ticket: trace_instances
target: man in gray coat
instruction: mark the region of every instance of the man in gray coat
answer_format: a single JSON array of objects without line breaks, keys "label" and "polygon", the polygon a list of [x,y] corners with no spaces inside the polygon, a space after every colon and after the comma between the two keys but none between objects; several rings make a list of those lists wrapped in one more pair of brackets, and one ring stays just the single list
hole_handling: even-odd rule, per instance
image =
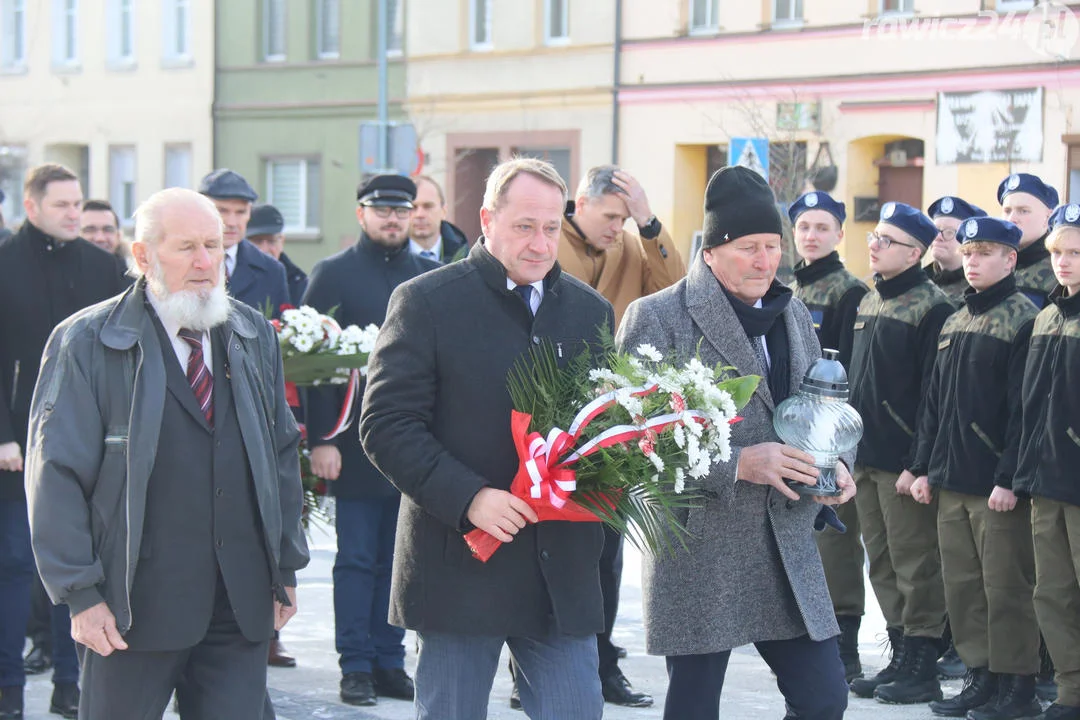
[{"label": "man in gray coat", "polygon": [[175,688],[181,717],[262,720],[266,690],[266,659],[270,637],[296,612],[296,571],[307,565],[308,553],[300,521],[302,502],[298,452],[299,431],[285,399],[282,360],[274,329],[257,311],[229,298],[224,291],[222,223],[211,201],[189,190],[174,188],[155,193],[136,213],[136,238],[131,251],[142,278],[124,294],[77,313],[58,326],[47,343],[31,409],[26,477],[33,548],[43,582],[53,601],[70,606],[72,636],[85,647],[80,719],[161,717]]},{"label": "man in gray coat", "polygon": [[[630,304],[616,340],[624,350],[648,342],[674,361],[685,362],[699,353],[703,364],[732,366],[740,374],[764,377],[731,433],[732,461],[714,467],[699,489],[707,499],[681,518],[690,534],[686,550],[646,557],[643,576],[647,652],[666,656],[669,678],[664,720],[716,720],[730,650],[752,642],[773,670],[793,716],[816,720],[840,720],[847,706],[847,687],[836,638],[839,632],[812,530],[822,505],[801,497],[787,483],[815,484],[818,472],[810,455],[780,443],[771,423],[774,409],[798,385],[809,365],[821,355],[809,310],[774,278],[781,256],[781,222],[771,189],[759,175],[743,167],[726,167],[712,177],[706,191],[702,262],[693,262],[688,277],[668,289]],[[836,466],[842,496],[817,501],[834,505],[854,496],[854,484],[844,462]]]},{"label": "man in gray coat", "polygon": [[[549,339],[563,364],[600,340],[600,326],[613,324],[612,306],[590,287],[561,272],[555,260],[567,188],[550,163],[522,158],[496,166],[488,180],[480,219],[485,233],[464,260],[433,270],[396,287],[370,363],[359,433],[370,459],[402,493],[394,557],[390,612],[390,623],[416,630],[421,644],[414,682],[418,720],[481,720],[487,716],[489,694],[503,644],[508,644],[519,671],[519,690],[522,707],[533,720],[599,720],[604,713],[595,636],[605,625],[598,565],[604,539],[598,522],[539,522],[530,505],[508,491],[519,464],[510,426],[511,399],[506,386],[507,372],[534,346]],[[462,534],[478,527],[504,543],[485,564],[472,556]]]}]

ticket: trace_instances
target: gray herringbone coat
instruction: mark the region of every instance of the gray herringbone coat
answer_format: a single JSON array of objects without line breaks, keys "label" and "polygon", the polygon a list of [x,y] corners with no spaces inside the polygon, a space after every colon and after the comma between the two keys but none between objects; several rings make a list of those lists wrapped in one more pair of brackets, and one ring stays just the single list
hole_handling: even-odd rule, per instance
[{"label": "gray herringbone coat", "polygon": [[[839,634],[814,536],[813,522],[821,506],[810,500],[790,501],[770,487],[734,481],[740,448],[778,439],[772,427],[773,401],[764,380],[741,413],[744,419],[731,428],[732,456],[730,463],[714,466],[704,484],[709,497],[702,506],[686,511],[686,525],[692,536],[685,550],[645,557],[643,569],[644,611],[648,653],[659,655],[680,655],[719,652],[754,642],[788,639],[807,634],[816,641]],[[684,362],[698,352],[706,365],[722,364],[735,367],[739,375],[761,374],[754,352],[727,298],[708,266],[696,259],[687,277],[673,286],[630,304],[617,338],[621,348],[630,350],[642,343],[650,343],[667,356]],[[820,348],[807,308],[794,298],[783,314],[789,337],[793,391],[812,362],[820,356]]]}]

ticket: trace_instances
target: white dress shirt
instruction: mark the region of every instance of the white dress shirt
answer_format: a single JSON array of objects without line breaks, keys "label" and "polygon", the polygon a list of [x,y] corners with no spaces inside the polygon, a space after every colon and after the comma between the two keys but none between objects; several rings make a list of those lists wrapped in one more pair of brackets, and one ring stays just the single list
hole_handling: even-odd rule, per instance
[{"label": "white dress shirt", "polygon": [[[163,326],[166,333],[170,339],[173,351],[180,364],[182,371],[186,374],[189,360],[193,349],[188,342],[179,337],[178,333],[182,328],[173,321],[166,318],[162,315],[157,301],[152,292],[147,291],[146,295],[150,302]],[[202,335],[202,344],[204,363],[212,377],[213,368],[212,345],[208,332],[204,331]]]},{"label": "white dress shirt", "polygon": [[[533,315],[535,315],[541,303],[544,292],[543,280],[530,284],[534,290],[530,298],[530,308]],[[512,291],[516,288],[518,284],[507,278],[507,288]]]},{"label": "white dress shirt", "polygon": [[439,261],[442,256],[442,239],[440,234],[433,246],[429,249],[424,248],[411,238],[409,238],[409,248],[412,253],[416,255],[420,255],[429,252],[433,255],[432,259]]}]

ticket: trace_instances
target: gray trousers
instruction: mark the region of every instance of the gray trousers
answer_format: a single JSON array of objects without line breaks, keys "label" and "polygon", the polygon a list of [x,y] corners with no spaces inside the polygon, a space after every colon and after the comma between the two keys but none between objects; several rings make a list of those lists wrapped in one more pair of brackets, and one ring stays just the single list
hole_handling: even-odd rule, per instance
[{"label": "gray trousers", "polygon": [[560,635],[544,638],[473,636],[445,633],[418,633],[420,648],[415,676],[416,698],[415,703],[417,720],[484,720],[488,715],[489,698],[503,644],[508,645],[517,669],[519,694],[525,715],[532,720],[598,720],[602,719],[604,702],[599,681],[596,635],[572,636]]}]

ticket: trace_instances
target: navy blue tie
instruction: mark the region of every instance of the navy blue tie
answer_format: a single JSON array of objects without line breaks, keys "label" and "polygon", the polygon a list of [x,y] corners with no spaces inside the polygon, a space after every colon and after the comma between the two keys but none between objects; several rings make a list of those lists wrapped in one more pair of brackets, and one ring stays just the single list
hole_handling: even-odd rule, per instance
[{"label": "navy blue tie", "polygon": [[514,291],[522,298],[526,306],[529,310],[531,315],[533,313],[531,303],[531,299],[534,288],[530,285],[518,285],[514,287]]}]

